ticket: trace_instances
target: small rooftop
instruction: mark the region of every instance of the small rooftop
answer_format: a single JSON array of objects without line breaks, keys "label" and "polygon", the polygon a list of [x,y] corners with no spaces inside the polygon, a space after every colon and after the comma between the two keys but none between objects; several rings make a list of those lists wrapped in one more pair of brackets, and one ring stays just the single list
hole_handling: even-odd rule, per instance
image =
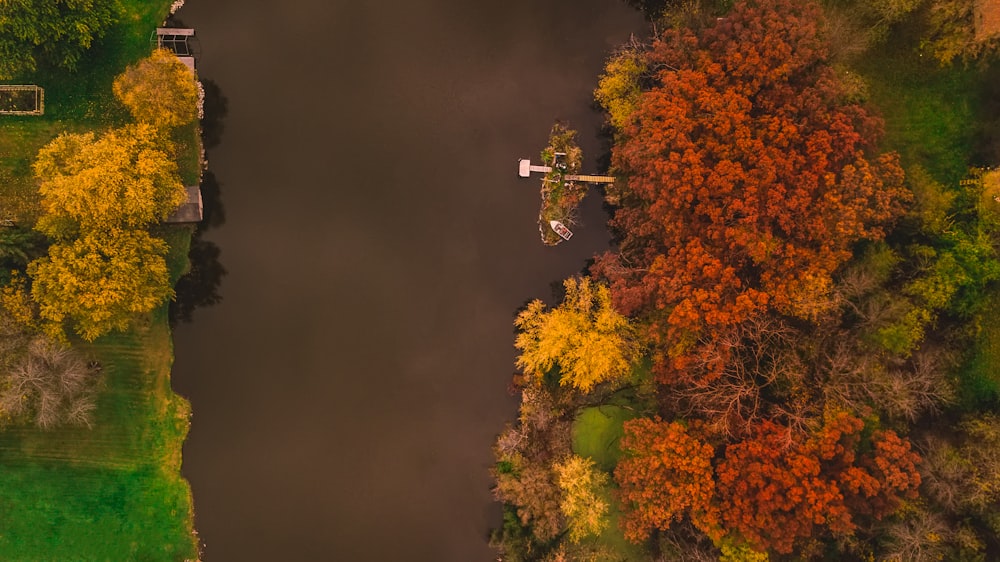
[{"label": "small rooftop", "polygon": [[173,224],[198,223],[203,219],[203,203],[201,193],[199,186],[186,186],[188,198],[176,211],[167,218],[165,222]]}]

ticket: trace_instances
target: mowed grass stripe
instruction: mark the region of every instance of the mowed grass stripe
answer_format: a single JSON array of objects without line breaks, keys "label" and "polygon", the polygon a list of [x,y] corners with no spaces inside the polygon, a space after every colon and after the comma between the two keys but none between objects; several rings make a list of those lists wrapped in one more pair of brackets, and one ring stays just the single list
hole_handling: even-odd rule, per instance
[{"label": "mowed grass stripe", "polygon": [[[189,426],[189,403],[171,391],[169,377],[173,354],[166,305],[138,321],[130,332],[107,336],[92,344],[80,344],[80,349],[102,363],[104,380],[92,428],[61,428],[45,432],[27,426],[0,431],[0,561],[127,561],[132,560],[174,562],[198,559],[197,538],[193,531],[193,507],[188,483],[179,475],[182,445]],[[168,261],[174,282],[185,271],[190,228],[168,228],[157,233],[170,243]]]}]

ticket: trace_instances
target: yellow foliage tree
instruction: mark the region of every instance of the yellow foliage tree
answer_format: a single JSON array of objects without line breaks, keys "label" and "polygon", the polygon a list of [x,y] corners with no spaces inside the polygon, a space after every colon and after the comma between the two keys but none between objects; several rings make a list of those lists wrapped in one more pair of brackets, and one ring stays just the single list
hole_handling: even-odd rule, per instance
[{"label": "yellow foliage tree", "polygon": [[39,191],[46,214],[35,227],[52,237],[64,238],[75,230],[109,230],[115,228],[139,228],[164,219],[186,199],[187,195],[166,142],[151,125],[137,124],[109,131],[97,139],[93,133],[75,134],[62,134],[40,150],[34,166],[35,175],[40,181]]},{"label": "yellow foliage tree", "polygon": [[50,247],[48,256],[29,263],[28,272],[33,279],[32,297],[39,305],[39,312],[42,318],[58,323],[71,318],[76,332],[86,340],[91,341],[113,330],[125,330],[134,315],[150,311],[173,295],[165,259],[168,247],[164,241],[152,237],[144,231],[114,229],[106,232],[89,232],[71,243],[57,243]]},{"label": "yellow foliage tree", "polygon": [[533,301],[517,317],[514,324],[521,330],[514,345],[522,351],[516,364],[527,373],[540,377],[558,364],[561,374],[560,384],[569,385],[587,393],[598,384],[622,379],[629,374],[633,363],[638,359],[641,351],[636,332],[630,321],[613,309],[608,287],[586,278],[570,278],[564,281],[566,295],[562,304],[548,311],[540,300]]},{"label": "yellow foliage tree", "polygon": [[137,121],[151,124],[159,128],[166,128],[178,126],[192,122],[198,115],[197,106],[198,94],[194,74],[170,51],[163,49],[157,49],[147,58],[128,68],[114,80],[113,89],[116,96],[129,110]]},{"label": "yellow foliage tree", "polygon": [[640,52],[631,49],[622,51],[612,56],[605,65],[605,72],[600,76],[598,88],[594,92],[595,98],[608,114],[609,122],[617,131],[621,131],[625,128],[638,105],[641,95],[639,80],[647,70],[646,62]]},{"label": "yellow foliage tree", "polygon": [[596,468],[593,460],[575,455],[571,455],[564,460],[553,465],[557,483],[563,494],[560,507],[567,520],[570,541],[577,542],[588,536],[599,535],[608,525],[609,503],[600,497],[600,490],[609,483],[608,475]]}]

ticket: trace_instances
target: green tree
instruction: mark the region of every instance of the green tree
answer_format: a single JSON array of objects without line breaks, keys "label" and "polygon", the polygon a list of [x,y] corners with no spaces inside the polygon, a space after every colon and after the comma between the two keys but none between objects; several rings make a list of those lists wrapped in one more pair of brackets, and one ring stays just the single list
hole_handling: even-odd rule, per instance
[{"label": "green tree", "polygon": [[119,8],[116,0],[3,0],[0,4],[0,79],[6,80],[22,74],[35,71],[39,61],[74,70],[81,56],[117,20]]},{"label": "green tree", "polygon": [[530,375],[542,376],[558,364],[561,374],[560,384],[569,385],[587,393],[600,383],[623,380],[631,371],[631,366],[639,357],[640,349],[635,330],[629,320],[614,310],[608,288],[587,278],[568,278],[564,283],[566,295],[561,305],[548,311],[540,300],[533,301],[517,317],[514,324],[521,330],[514,345],[523,352],[517,360],[517,366]]},{"label": "green tree", "polygon": [[33,278],[32,297],[38,303],[41,318],[61,324],[66,319],[72,320],[76,332],[86,340],[91,341],[113,330],[124,330],[136,314],[149,312],[173,294],[165,260],[167,244],[142,231],[112,229],[106,232],[98,231],[86,233],[74,242],[54,244],[49,250],[49,255],[34,261],[28,266],[28,273]]},{"label": "green tree", "polygon": [[601,491],[609,482],[607,474],[598,470],[593,460],[574,455],[552,466],[556,476],[556,481],[563,494],[560,507],[567,520],[570,541],[577,542],[588,536],[600,534],[608,525],[608,502],[601,498]]},{"label": "green tree", "polygon": [[97,139],[93,133],[75,134],[62,134],[40,150],[33,169],[40,182],[39,190],[46,215],[38,222],[37,229],[56,238],[68,238],[75,226],[84,231],[143,227],[164,219],[186,199],[186,191],[181,181],[167,143],[150,124],[137,124],[109,131]]},{"label": "green tree", "polygon": [[159,128],[167,128],[187,124],[197,117],[197,103],[198,95],[194,75],[172,52],[162,49],[156,49],[149,57],[130,67],[115,79],[113,89],[116,96],[130,111],[137,121],[151,124]]}]

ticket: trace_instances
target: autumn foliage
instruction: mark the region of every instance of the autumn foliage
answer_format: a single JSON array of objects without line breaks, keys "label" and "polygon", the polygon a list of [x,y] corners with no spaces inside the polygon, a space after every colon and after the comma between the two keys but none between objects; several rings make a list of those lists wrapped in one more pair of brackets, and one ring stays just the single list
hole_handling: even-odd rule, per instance
[{"label": "autumn foliage", "polygon": [[627,376],[641,349],[630,321],[613,309],[608,288],[587,278],[568,278],[564,283],[566,294],[562,304],[548,311],[540,300],[533,301],[516,317],[515,326],[521,331],[514,345],[522,352],[516,364],[530,376],[539,378],[558,365],[561,374],[560,383],[586,392],[603,383],[619,382]]},{"label": "autumn foliage", "polygon": [[753,436],[741,442],[729,445],[717,468],[719,510],[726,530],[737,533],[757,549],[789,553],[797,540],[815,536],[822,530],[838,535],[848,535],[856,529],[856,516],[872,516],[879,518],[895,509],[902,497],[914,496],[920,481],[916,468],[920,458],[910,450],[910,445],[891,431],[876,432],[871,439],[872,453],[858,454],[863,421],[844,412],[831,416],[815,436],[805,439],[770,421],[763,422]]},{"label": "autumn foliage", "polygon": [[648,56],[650,67],[659,69],[657,86],[643,93],[622,141],[615,146],[612,162],[628,181],[612,223],[622,235],[620,251],[600,257],[595,272],[609,278],[616,306],[624,313],[650,316],[651,335],[679,356],[694,342],[767,309],[808,319],[825,311],[832,273],[851,256],[850,245],[861,239],[880,239],[887,223],[901,212],[903,174],[895,155],[873,155],[880,124],[861,107],[848,102],[834,72],[823,64],[826,48],[817,30],[818,11],[811,3],[782,0],[768,0],[757,3],[739,3],[730,14],[704,29],[670,29],[657,40]]},{"label": "autumn foliage", "polygon": [[653,529],[667,530],[671,524],[688,516],[701,528],[708,532],[717,527],[717,515],[712,504],[715,487],[712,475],[713,448],[690,434],[685,426],[677,422],[668,423],[658,419],[641,418],[626,422],[620,446],[626,454],[615,469],[615,478],[620,487],[620,499],[626,511],[622,522],[626,537],[635,541],[644,540]]},{"label": "autumn foliage", "polygon": [[198,117],[198,91],[193,72],[184,65],[176,55],[166,49],[155,49],[149,57],[128,68],[115,79],[113,86],[114,94],[129,110],[138,122],[151,124],[159,128],[167,128],[186,124]]}]

